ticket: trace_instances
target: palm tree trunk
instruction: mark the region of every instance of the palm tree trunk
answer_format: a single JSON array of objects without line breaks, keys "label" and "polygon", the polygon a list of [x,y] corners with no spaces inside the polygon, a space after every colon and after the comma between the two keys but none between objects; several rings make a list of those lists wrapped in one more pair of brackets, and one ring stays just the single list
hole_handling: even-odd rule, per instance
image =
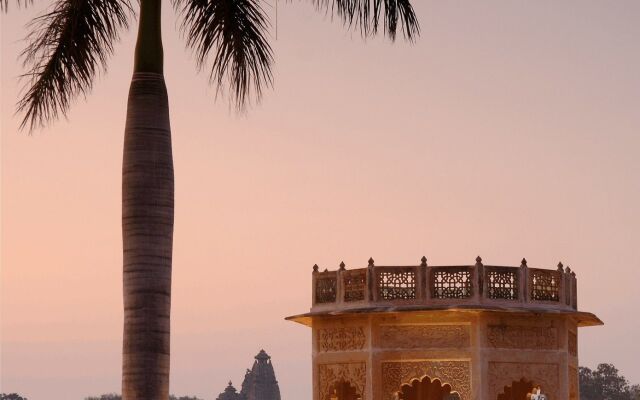
[{"label": "palm tree trunk", "polygon": [[122,392],[124,400],[167,400],[169,395],[171,275],[174,213],[174,177],[167,91],[162,73],[162,45],[160,31],[160,0],[142,0],[134,72],[129,92],[124,145],[122,195],[124,318]]}]

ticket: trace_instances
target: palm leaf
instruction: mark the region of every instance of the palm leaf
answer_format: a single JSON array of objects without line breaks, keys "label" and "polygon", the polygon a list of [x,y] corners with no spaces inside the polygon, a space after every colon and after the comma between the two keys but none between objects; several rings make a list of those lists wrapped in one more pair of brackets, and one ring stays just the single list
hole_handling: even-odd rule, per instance
[{"label": "palm leaf", "polygon": [[24,94],[18,104],[18,111],[25,114],[20,128],[28,125],[31,130],[38,126],[42,126],[55,119],[61,114],[66,115],[72,100],[79,95],[86,95],[92,87],[94,77],[101,70],[105,69],[108,56],[113,52],[113,42],[118,39],[119,29],[128,26],[127,19],[132,9],[128,0],[57,0],[51,10],[33,20],[30,25],[30,32],[26,39],[28,45],[22,54],[23,62],[28,71],[24,76],[28,79]]},{"label": "palm leaf", "polygon": [[[25,6],[25,7],[32,4],[34,0],[15,0],[16,5],[20,8],[20,7]],[[9,0],[0,0],[0,12],[7,12],[9,7]]]},{"label": "palm leaf", "polygon": [[273,52],[266,38],[269,23],[267,17],[258,0],[175,0],[174,5],[182,17],[182,30],[186,37],[187,45],[194,51],[199,68],[203,68],[208,64],[209,56],[214,54],[209,78],[219,91],[228,85],[230,89],[231,99],[240,110],[249,100],[253,94],[259,99],[265,86],[271,86],[273,79],[271,69],[273,61]]},{"label": "palm leaf", "polygon": [[338,16],[347,26],[359,29],[364,37],[372,36],[378,33],[381,17],[384,34],[394,41],[397,35],[398,25],[406,41],[413,42],[420,32],[418,20],[410,0],[311,0],[317,8]]}]

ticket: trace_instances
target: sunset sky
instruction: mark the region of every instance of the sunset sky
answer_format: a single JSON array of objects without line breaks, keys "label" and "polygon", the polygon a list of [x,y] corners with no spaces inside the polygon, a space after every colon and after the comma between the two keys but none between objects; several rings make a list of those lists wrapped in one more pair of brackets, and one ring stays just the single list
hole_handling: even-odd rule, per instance
[{"label": "sunset sky", "polygon": [[[231,378],[237,387],[260,347],[271,354],[284,400],[311,399],[311,333],[308,328],[283,320],[285,316],[309,311],[312,264],[334,270],[343,259],[348,268],[363,267],[370,256],[379,264],[417,264],[424,254],[432,265],[471,264],[479,254],[487,264],[517,265],[524,256],[532,267],[554,268],[560,260],[577,272],[580,309],[597,313],[606,326],[580,330],[580,365],[593,367],[602,362],[614,363],[631,382],[640,384],[640,157],[640,2],[636,0],[450,1],[413,0],[423,32],[415,45],[378,38],[365,41],[304,1],[280,2],[278,9],[278,39],[272,41],[276,57],[274,89],[266,92],[262,102],[239,115],[207,85],[207,73],[199,73],[181,37],[168,1],[164,10],[165,73],[170,99],[176,178],[176,211],[173,279],[171,392],[214,400]],[[108,67],[87,99],[78,99],[67,118],[31,135],[18,131],[19,117],[14,114],[20,88],[18,55],[23,47],[24,25],[50,2],[38,0],[33,7],[1,16],[2,173],[1,392],[19,392],[32,400],[70,400],[120,390],[122,323],[121,167],[127,92],[132,71],[134,31],[124,34]]]}]

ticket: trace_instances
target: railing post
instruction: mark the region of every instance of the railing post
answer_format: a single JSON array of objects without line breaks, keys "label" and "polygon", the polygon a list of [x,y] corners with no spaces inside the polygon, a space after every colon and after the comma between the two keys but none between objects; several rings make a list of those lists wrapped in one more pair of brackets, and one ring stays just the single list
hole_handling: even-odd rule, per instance
[{"label": "railing post", "polygon": [[369,302],[374,302],[374,278],[375,280],[374,273],[374,259],[371,257],[369,258],[366,276],[366,287],[367,293],[365,299]]},{"label": "railing post", "polygon": [[312,307],[316,305],[316,289],[317,281],[316,283],[318,272],[319,274],[319,268],[317,264],[314,264],[312,274]]},{"label": "railing post", "polygon": [[577,309],[578,303],[577,298],[578,300],[577,293],[577,280],[576,275],[574,271],[571,272],[572,290],[572,301],[571,301],[573,309]]},{"label": "railing post", "polygon": [[519,295],[521,303],[527,303],[530,301],[529,296],[529,281],[528,277],[529,273],[528,268],[527,261],[524,257],[521,262],[519,280],[520,280],[519,285],[519,291],[520,291]]},{"label": "railing post", "polygon": [[337,272],[336,293],[336,304],[344,304],[344,273],[346,270],[346,266],[344,262],[339,263],[339,268]]},{"label": "railing post", "polygon": [[368,276],[369,276],[370,280],[369,285],[371,293],[371,298],[373,302],[377,302],[379,300],[377,291],[376,276],[376,268],[373,262],[373,259],[369,260],[371,261],[368,268],[369,272]]},{"label": "railing post", "polygon": [[427,259],[424,255],[421,259],[420,270],[421,278],[420,282],[420,286],[422,289],[422,296],[421,298],[425,303],[429,301],[430,297],[430,289],[429,274],[428,276],[429,271],[427,263]]},{"label": "railing post", "polygon": [[565,290],[566,292],[567,288],[565,284],[565,274],[564,267],[562,262],[559,262],[557,266],[557,270],[559,278],[558,287],[559,285],[558,298],[558,303],[561,304],[565,304],[566,295]]},{"label": "railing post", "polygon": [[476,263],[472,269],[472,286],[473,294],[472,298],[474,298],[479,304],[483,302],[484,292],[484,267],[482,263],[482,259],[479,255],[476,259]]},{"label": "railing post", "polygon": [[567,266],[563,274],[563,284],[565,288],[564,296],[562,299],[562,304],[568,307],[572,307],[571,303],[573,287],[571,280],[571,269]]}]

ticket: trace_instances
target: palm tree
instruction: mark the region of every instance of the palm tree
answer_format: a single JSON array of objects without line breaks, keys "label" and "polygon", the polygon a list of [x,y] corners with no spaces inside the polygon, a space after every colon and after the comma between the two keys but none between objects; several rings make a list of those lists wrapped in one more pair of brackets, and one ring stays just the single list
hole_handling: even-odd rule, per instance
[{"label": "palm tree", "polygon": [[[172,249],[174,213],[174,181],[168,99],[163,74],[163,50],[161,38],[161,0],[139,0],[139,22],[133,75],[128,99],[123,160],[122,202],[124,314],[122,390],[124,399],[164,400],[168,398],[169,376],[169,343]],[[53,0],[53,7],[32,21],[26,40],[27,45],[22,55],[27,77],[26,89],[16,108],[25,116],[20,127],[31,130],[46,125],[67,112],[74,98],[88,94],[97,73],[105,68],[121,30],[126,29],[135,9],[128,0]],[[259,0],[173,0],[173,5],[182,19],[181,25],[188,46],[195,52],[197,64],[203,68],[211,58],[210,81],[219,89],[229,87],[231,101],[240,109],[253,97],[260,98],[264,88],[272,85],[272,50],[267,39],[269,22]],[[398,31],[410,42],[419,34],[419,24],[409,0],[310,0],[319,10],[335,14],[350,28],[358,29],[364,37],[376,35],[381,25],[383,33],[394,41]],[[0,0],[0,10],[7,11],[10,0]],[[15,0],[19,7],[33,0]]]}]

